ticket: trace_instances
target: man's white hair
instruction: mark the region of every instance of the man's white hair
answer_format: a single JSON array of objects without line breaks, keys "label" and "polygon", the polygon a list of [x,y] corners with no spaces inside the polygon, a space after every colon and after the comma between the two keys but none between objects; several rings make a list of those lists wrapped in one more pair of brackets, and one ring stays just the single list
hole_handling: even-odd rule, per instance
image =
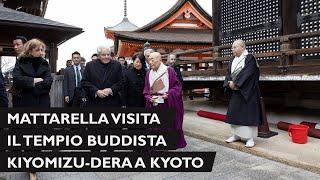
[{"label": "man's white hair", "polygon": [[97,49],[97,54],[102,54],[100,53],[104,50],[109,50],[107,51],[111,52],[111,49],[107,46],[99,46]]},{"label": "man's white hair", "polygon": [[242,40],[242,39],[238,39],[234,41],[234,43],[238,43],[239,45],[245,49],[246,47],[245,41]]},{"label": "man's white hair", "polygon": [[152,53],[156,51],[152,49],[146,49],[145,51],[144,49],[144,53],[145,57],[148,52]]}]

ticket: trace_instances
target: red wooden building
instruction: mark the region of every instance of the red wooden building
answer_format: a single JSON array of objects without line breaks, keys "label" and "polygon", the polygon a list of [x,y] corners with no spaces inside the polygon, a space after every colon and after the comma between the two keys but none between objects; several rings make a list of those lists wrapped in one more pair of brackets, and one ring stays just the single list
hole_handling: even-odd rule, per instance
[{"label": "red wooden building", "polygon": [[[114,39],[114,47],[115,51],[118,56],[132,56],[134,53],[143,49],[144,43],[149,42],[152,48],[157,50],[159,52],[165,54],[173,52],[177,52],[207,48],[212,46],[212,28],[213,30],[212,18],[197,2],[196,0],[179,0],[174,6],[165,13],[150,23],[140,28],[134,30],[127,28],[128,22],[124,21],[118,27],[122,24],[123,29],[115,28],[105,28],[105,34],[106,38]],[[196,56],[200,58],[207,57],[212,57],[211,53],[206,54],[194,54],[189,56]]]}]

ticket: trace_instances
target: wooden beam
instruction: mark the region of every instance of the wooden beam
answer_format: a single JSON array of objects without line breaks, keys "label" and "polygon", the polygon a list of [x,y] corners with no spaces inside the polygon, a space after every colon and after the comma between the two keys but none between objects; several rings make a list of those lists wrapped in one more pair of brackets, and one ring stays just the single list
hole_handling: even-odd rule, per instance
[{"label": "wooden beam", "polygon": [[197,12],[195,7],[189,2],[187,1],[178,11],[169,18],[163,22],[160,23],[151,29],[153,31],[157,31],[165,27],[170,24],[175,20],[182,14],[186,11],[184,10],[189,10],[192,14],[210,29],[212,29],[212,23],[205,18],[201,13]]},{"label": "wooden beam", "polygon": [[201,21],[198,20],[184,19],[177,19],[175,20],[170,24],[175,23],[184,23],[197,24]]},{"label": "wooden beam", "polygon": [[183,52],[178,52],[174,54],[178,55],[182,55],[189,54],[200,53],[213,51],[213,48],[212,47],[208,48],[195,50],[190,50]]},{"label": "wooden beam", "polygon": [[187,29],[194,29],[198,30],[207,29],[206,27],[202,26],[196,26],[192,27],[188,26],[175,26],[171,25],[164,28],[173,29],[182,29],[180,28]]},{"label": "wooden beam", "polygon": [[49,47],[49,62],[51,70],[52,73],[56,73],[57,71],[57,65],[58,55],[58,51],[57,44],[53,43],[51,43]]},{"label": "wooden beam", "polygon": [[175,64],[179,65],[185,65],[190,64],[205,63],[213,63],[213,59],[207,59],[205,60],[194,60],[190,61],[192,60],[188,61],[180,61]]},{"label": "wooden beam", "polygon": [[212,46],[215,47],[213,46],[218,46],[220,45],[219,38],[220,34],[219,34],[220,22],[221,13],[220,12],[220,0],[213,0],[212,3],[212,16],[213,32],[213,42]]},{"label": "wooden beam", "polygon": [[[213,51],[214,49],[215,48],[219,50],[227,49],[231,48],[231,44],[226,44],[228,45],[224,45],[212,47],[211,48],[201,49],[176,53],[178,55],[182,55],[196,53]],[[288,40],[292,40],[296,39],[312,37],[320,36],[320,31],[312,31],[314,32],[302,33],[292,34],[285,36]],[[252,45],[262,44],[267,43],[277,42],[284,38],[285,37],[283,36],[278,36],[280,37],[275,37],[264,39],[252,41],[247,41],[246,44],[247,46]]]},{"label": "wooden beam", "polygon": [[283,4],[281,5],[282,9],[282,35],[285,35],[294,34],[298,32],[297,23],[297,5],[299,5],[301,4],[297,2],[299,1],[293,0],[284,0],[280,1]]},{"label": "wooden beam", "polygon": [[314,53],[319,53],[320,51],[320,47],[316,47],[312,48],[298,49],[294,49],[288,52],[287,51],[287,55],[295,55],[299,54]]}]

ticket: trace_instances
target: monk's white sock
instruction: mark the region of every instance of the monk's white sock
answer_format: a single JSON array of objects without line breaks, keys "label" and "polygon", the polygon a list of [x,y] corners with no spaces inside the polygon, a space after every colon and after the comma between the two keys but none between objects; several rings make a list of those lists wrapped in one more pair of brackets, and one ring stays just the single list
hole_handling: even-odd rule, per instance
[{"label": "monk's white sock", "polygon": [[232,136],[225,141],[228,143],[229,143],[241,140],[241,138],[239,136],[235,135]]},{"label": "monk's white sock", "polygon": [[251,138],[247,140],[245,147],[250,148],[252,148],[255,144],[253,138]]}]

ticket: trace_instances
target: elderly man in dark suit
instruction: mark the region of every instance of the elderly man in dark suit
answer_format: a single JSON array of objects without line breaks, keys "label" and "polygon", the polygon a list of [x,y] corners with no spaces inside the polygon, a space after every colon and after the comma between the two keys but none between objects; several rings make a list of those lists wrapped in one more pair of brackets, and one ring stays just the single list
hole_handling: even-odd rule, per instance
[{"label": "elderly man in dark suit", "polygon": [[81,85],[81,81],[83,76],[84,70],[84,68],[80,65],[81,57],[80,53],[75,51],[72,55],[73,66],[69,67],[66,68],[64,72],[64,84],[63,89],[65,102],[66,102],[68,107],[80,107],[80,106],[83,101],[84,95],[84,91]]},{"label": "elderly man in dark suit", "polygon": [[110,48],[101,46],[97,49],[98,59],[87,63],[84,74],[83,79],[81,83],[86,92],[88,96],[88,107],[120,107],[121,105],[119,92],[122,90],[122,77],[123,77],[121,64],[118,61],[112,60],[111,52]]}]

